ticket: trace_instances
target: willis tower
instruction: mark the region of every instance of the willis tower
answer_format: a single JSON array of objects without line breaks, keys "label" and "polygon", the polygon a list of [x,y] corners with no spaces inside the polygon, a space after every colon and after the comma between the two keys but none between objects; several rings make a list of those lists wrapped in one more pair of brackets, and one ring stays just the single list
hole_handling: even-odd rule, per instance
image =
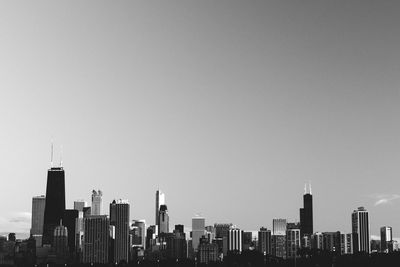
[{"label": "willis tower", "polygon": [[[54,235],[54,230],[56,226],[60,225],[65,209],[65,175],[64,170],[62,167],[62,162],[60,162],[60,167],[53,167],[53,160],[51,160],[51,167],[48,171],[47,179],[46,196],[44,216],[43,237],[42,241],[43,245],[51,245],[53,241]],[[53,155],[50,157],[53,158]]]},{"label": "willis tower", "polygon": [[311,184],[310,183],[308,193],[307,190],[307,186],[305,186],[305,191],[303,197],[303,208],[300,208],[300,228],[301,236],[307,235],[310,236],[313,234],[313,204],[311,188]]}]

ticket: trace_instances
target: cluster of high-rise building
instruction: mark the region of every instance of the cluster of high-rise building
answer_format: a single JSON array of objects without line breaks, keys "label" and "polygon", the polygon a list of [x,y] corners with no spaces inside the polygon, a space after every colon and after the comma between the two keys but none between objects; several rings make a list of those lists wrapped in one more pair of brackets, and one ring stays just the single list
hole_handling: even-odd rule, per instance
[{"label": "cluster of high-rise building", "polygon": [[73,209],[66,209],[65,200],[65,173],[62,166],[49,168],[47,178],[46,195],[32,197],[32,222],[29,240],[18,241],[12,233],[8,238],[0,236],[0,264],[7,264],[7,251],[14,251],[18,245],[23,257],[31,257],[33,262],[40,263],[54,262],[59,263],[75,262],[88,263],[114,263],[134,261],[145,259],[154,260],[171,259],[180,260],[189,258],[202,263],[206,263],[221,260],[230,253],[240,253],[245,250],[257,250],[265,256],[292,259],[302,254],[316,250],[324,250],[339,254],[350,254],[359,252],[370,253],[374,251],[388,253],[397,249],[397,244],[392,237],[392,227],[385,226],[380,229],[381,237],[380,243],[370,241],[369,213],[365,208],[360,207],[351,213],[352,229],[351,233],[331,232],[314,232],[313,215],[313,198],[310,185],[305,187],[303,198],[303,205],[299,213],[300,222],[289,222],[283,218],[273,219],[272,230],[262,226],[258,232],[245,231],[230,223],[217,223],[207,226],[205,218],[199,215],[193,217],[190,234],[185,233],[184,225],[176,225],[170,230],[168,210],[165,199],[165,194],[157,190],[155,196],[155,223],[147,226],[145,220],[130,220],[130,205],[127,200],[115,199],[109,205],[109,215],[104,214],[102,198],[103,192],[99,190],[92,190],[91,207],[83,200],[74,201]]}]

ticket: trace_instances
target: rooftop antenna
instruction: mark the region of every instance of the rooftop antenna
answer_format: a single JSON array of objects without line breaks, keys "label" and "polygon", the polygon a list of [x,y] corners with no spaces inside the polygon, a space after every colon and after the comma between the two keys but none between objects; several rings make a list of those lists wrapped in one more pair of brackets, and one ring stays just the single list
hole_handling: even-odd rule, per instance
[{"label": "rooftop antenna", "polygon": [[62,157],[63,155],[63,145],[61,145],[60,148],[60,167],[62,167],[63,163]]},{"label": "rooftop antenna", "polygon": [[51,163],[51,169],[53,166],[53,138],[51,141],[51,160],[50,165]]},{"label": "rooftop antenna", "polygon": [[307,194],[307,183],[305,183],[304,188],[304,194]]},{"label": "rooftop antenna", "polygon": [[309,181],[309,194],[312,195],[311,181]]}]

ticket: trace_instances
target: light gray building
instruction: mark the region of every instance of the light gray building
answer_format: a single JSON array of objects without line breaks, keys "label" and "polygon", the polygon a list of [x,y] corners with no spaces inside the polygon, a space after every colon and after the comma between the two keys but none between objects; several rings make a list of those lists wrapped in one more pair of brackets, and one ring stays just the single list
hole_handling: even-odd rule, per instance
[{"label": "light gray building", "polygon": [[37,247],[41,247],[42,246],[43,224],[44,220],[45,200],[46,200],[44,195],[40,195],[42,196],[36,196],[32,198],[32,208],[31,227],[30,234],[35,238]]},{"label": "light gray building", "polygon": [[103,195],[102,191],[98,190],[99,191],[94,190],[93,189],[91,198],[92,202],[91,211],[91,215],[102,215],[102,195]]}]

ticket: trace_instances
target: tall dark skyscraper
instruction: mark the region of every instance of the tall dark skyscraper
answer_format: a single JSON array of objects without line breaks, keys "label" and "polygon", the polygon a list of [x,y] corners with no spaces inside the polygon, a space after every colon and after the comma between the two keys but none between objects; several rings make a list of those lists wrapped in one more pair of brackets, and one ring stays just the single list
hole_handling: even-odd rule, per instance
[{"label": "tall dark skyscraper", "polygon": [[60,225],[60,222],[63,218],[65,207],[65,175],[64,171],[62,167],[51,167],[48,171],[46,193],[45,209],[44,213],[43,236],[43,245],[47,245],[52,244],[54,233],[55,228]]},{"label": "tall dark skyscraper", "polygon": [[68,242],[69,252],[72,256],[75,251],[75,246],[76,228],[77,223],[76,222],[79,216],[79,211],[74,209],[65,209],[62,224],[67,228],[68,234]]},{"label": "tall dark skyscraper", "polygon": [[353,242],[353,246],[354,252],[364,252],[369,253],[371,252],[370,237],[369,224],[369,220],[368,211],[363,207],[359,207],[358,209],[353,211],[352,216],[352,226]]},{"label": "tall dark skyscraper", "polygon": [[300,209],[300,228],[301,236],[307,235],[311,236],[313,233],[313,203],[312,196],[311,185],[309,185],[309,189],[307,193],[307,184],[305,187],[305,191],[303,197],[303,208]]},{"label": "tall dark skyscraper", "polygon": [[123,260],[128,262],[129,258],[128,259],[129,251],[129,220],[130,222],[129,215],[130,207],[129,203],[125,200],[114,200],[110,205],[110,224],[115,226],[115,234],[114,253],[114,257],[113,262],[118,263]]}]

